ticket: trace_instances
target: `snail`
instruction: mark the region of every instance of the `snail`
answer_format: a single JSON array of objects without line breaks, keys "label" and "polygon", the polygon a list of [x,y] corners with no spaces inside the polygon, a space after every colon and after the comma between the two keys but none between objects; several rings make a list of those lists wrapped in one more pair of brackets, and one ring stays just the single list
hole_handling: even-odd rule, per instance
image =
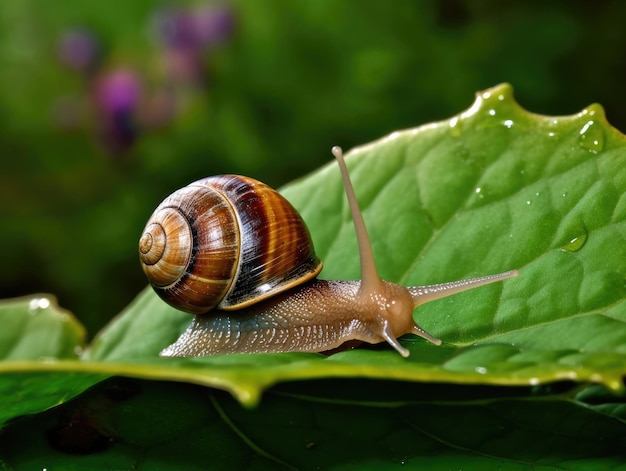
[{"label": "snail", "polygon": [[437,345],[442,344],[413,321],[413,311],[420,304],[515,276],[518,270],[460,281],[425,286],[405,287],[381,279],[378,274],[368,236],[340,149],[334,146],[332,151],[339,165],[357,236],[362,279],[358,281],[333,281],[317,279],[323,265],[315,254],[309,232],[302,218],[285,198],[265,184],[244,176],[227,175],[205,178],[176,191],[159,205],[148,222],[138,245],[143,269],[157,294],[175,308],[195,314],[194,320],[176,342],[162,351],[161,356],[203,356],[216,354],[306,351],[318,353],[333,350],[350,341],[373,343],[386,342],[405,358],[410,353],[397,339],[404,334],[415,334]]}]

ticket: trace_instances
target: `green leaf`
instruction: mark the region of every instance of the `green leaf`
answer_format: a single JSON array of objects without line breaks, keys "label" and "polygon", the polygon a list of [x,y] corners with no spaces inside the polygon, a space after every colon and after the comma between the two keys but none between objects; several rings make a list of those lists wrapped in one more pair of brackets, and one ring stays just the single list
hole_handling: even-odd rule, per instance
[{"label": "green leaf", "polygon": [[[445,342],[441,348],[409,336],[402,340],[412,355],[406,360],[384,345],[342,352],[328,357],[317,354],[238,355],[176,360],[158,358],[158,352],[176,339],[190,322],[190,316],[168,308],[149,288],[99,335],[79,361],[20,363],[20,372],[83,372],[97,375],[85,378],[85,388],[101,374],[185,381],[227,390],[245,405],[257,405],[263,391],[276,383],[327,378],[364,378],[430,383],[530,386],[560,381],[601,383],[613,391],[622,391],[626,365],[626,284],[626,173],[624,136],[607,124],[601,108],[596,104],[571,117],[547,117],[528,113],[513,100],[510,86],[502,85],[478,94],[473,107],[450,120],[396,133],[350,152],[347,160],[382,277],[405,284],[429,284],[520,268],[520,277],[424,305],[414,313],[420,325]],[[334,162],[282,190],[308,222],[319,256],[326,262],[322,278],[351,279],[359,277],[356,242],[337,167]],[[15,371],[8,361],[0,371]]]},{"label": "green leaf", "polygon": [[35,360],[48,357],[58,359],[62,358],[77,359],[85,345],[85,332],[83,326],[68,312],[59,307],[55,298],[47,295],[0,301],[0,322],[4,328],[0,332],[0,360]]},{"label": "green leaf", "polygon": [[[520,277],[425,305],[415,312],[419,323],[447,343],[440,349],[413,338],[403,340],[412,353],[408,361],[384,349],[348,351],[328,358],[318,355],[240,356],[174,361],[178,375],[187,370],[191,381],[221,381],[236,371],[234,388],[239,399],[255,401],[259,390],[281,380],[342,376],[392,377],[413,381],[528,385],[564,379],[601,382],[619,391],[626,368],[625,287],[626,180],[624,136],[609,126],[600,107],[595,104],[575,116],[555,118],[529,114],[512,99],[510,86],[503,85],[479,94],[473,107],[451,120],[393,134],[377,142],[352,150],[347,159],[382,276],[406,284],[429,284],[519,268]],[[359,277],[356,242],[337,167],[334,163],[284,189],[284,193],[302,213],[311,230],[319,254],[325,262],[324,279],[350,279]],[[130,309],[99,336],[88,357],[94,360],[120,361],[154,359],[159,350],[177,338],[189,322],[188,317],[164,305],[147,289]]]},{"label": "green leaf", "polygon": [[[16,422],[4,431],[0,445],[0,454],[14,469],[43,469],[55,462],[63,462],[67,469],[222,469],[235,470],[258,469],[386,469],[401,466],[407,469],[447,470],[452,469],[476,470],[491,469],[520,470],[531,469],[617,469],[624,461],[626,424],[610,415],[567,400],[540,398],[529,400],[514,398],[495,398],[479,401],[468,400],[427,402],[409,399],[388,403],[351,402],[324,400],[282,391],[271,391],[259,407],[252,411],[244,409],[227,395],[191,385],[115,379],[107,381],[63,407]],[[340,381],[331,385],[341,387]]]},{"label": "green leaf", "polygon": [[58,404],[84,391],[87,387],[106,376],[89,374],[78,374],[71,372],[44,374],[33,374],[38,368],[57,364],[61,359],[78,360],[80,351],[84,348],[85,338],[84,328],[70,313],[60,308],[54,298],[48,295],[42,295],[0,302],[0,323],[4,326],[0,333],[0,396],[2,403],[0,410],[0,424],[13,417],[43,410]]}]

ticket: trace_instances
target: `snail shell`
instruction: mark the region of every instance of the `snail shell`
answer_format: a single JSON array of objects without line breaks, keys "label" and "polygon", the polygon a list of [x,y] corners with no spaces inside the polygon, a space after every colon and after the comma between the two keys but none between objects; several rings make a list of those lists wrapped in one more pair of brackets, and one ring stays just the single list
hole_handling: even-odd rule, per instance
[{"label": "snail shell", "polygon": [[139,243],[140,260],[144,271],[158,295],[169,304],[178,309],[195,314],[205,313],[215,308],[223,310],[237,310],[277,294],[315,277],[322,270],[322,264],[315,254],[309,232],[302,218],[285,198],[268,186],[251,178],[235,175],[225,175],[201,179],[171,194],[156,209],[147,224]]}]

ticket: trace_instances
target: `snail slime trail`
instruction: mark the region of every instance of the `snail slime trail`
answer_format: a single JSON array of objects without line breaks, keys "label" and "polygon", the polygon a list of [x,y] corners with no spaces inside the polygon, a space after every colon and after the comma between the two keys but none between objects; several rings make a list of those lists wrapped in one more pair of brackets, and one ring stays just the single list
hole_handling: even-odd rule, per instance
[{"label": "snail slime trail", "polygon": [[397,339],[404,334],[415,334],[436,345],[442,344],[413,321],[413,311],[420,304],[516,276],[517,270],[471,279],[425,286],[406,287],[380,279],[366,229],[340,148],[332,147],[332,153],[338,162],[357,237],[362,280],[334,281],[316,279],[323,265],[315,254],[310,234],[302,218],[288,201],[277,192],[259,181],[239,175],[220,175],[199,180],[169,195],[154,211],[140,239],[139,252],[142,267],[156,293],[167,303],[178,309],[194,314],[191,324],[176,342],[162,351],[161,356],[200,356],[237,353],[306,352],[323,352],[337,349],[347,342],[387,343],[405,358],[410,353]]}]

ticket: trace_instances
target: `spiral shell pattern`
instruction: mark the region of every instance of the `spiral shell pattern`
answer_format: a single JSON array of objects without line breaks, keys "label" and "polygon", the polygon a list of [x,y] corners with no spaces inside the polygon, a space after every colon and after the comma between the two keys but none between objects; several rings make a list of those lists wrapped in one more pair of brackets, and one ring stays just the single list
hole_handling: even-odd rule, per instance
[{"label": "spiral shell pattern", "polygon": [[169,304],[181,310],[196,314],[202,314],[212,309],[237,310],[286,290],[315,277],[323,266],[315,254],[309,232],[300,216],[287,200],[270,187],[251,178],[234,175],[225,175],[202,179],[174,192],[159,205],[148,222],[139,243],[139,253],[143,269],[156,292]]}]

